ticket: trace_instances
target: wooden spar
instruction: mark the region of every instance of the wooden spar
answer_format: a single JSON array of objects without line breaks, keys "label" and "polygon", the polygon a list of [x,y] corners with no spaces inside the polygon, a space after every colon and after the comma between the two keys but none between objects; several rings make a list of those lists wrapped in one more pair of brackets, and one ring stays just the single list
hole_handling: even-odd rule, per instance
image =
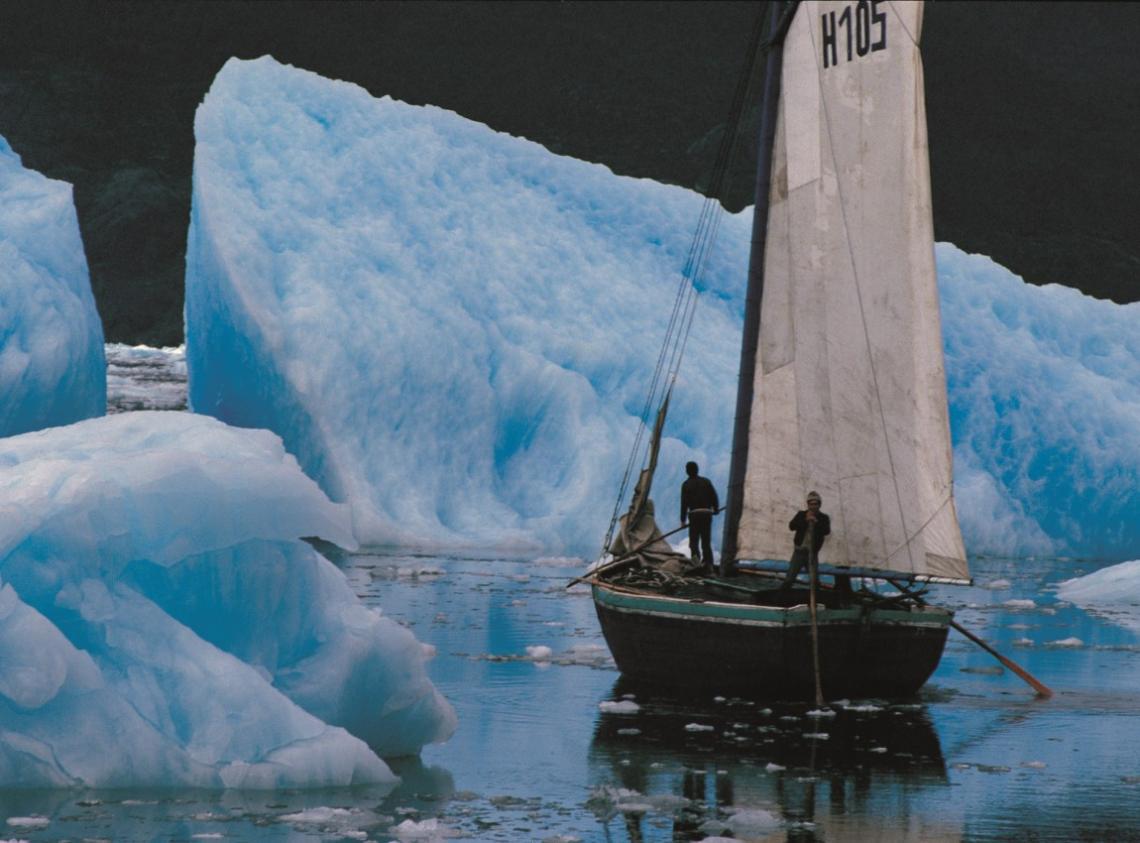
[{"label": "wooden spar", "polygon": [[819,643],[816,593],[818,574],[818,559],[815,547],[815,524],[813,520],[809,525],[808,537],[809,545],[809,604],[811,623],[812,650],[816,705],[821,707],[824,701],[822,691],[819,652]]},{"label": "wooden spar", "polygon": [[[652,538],[619,557],[588,573],[569,582],[565,588],[569,588],[574,586],[607,571],[612,570],[631,561],[641,551],[658,541],[688,528],[689,524],[684,524],[668,532]],[[699,514],[710,513],[714,516],[724,510],[722,508],[712,510],[704,509],[694,509],[689,512]]]},{"label": "wooden spar", "polygon": [[995,657],[1006,667],[1012,671],[1032,687],[1041,698],[1051,698],[1054,692],[1014,662],[1002,655],[980,638],[969,631],[952,619],[949,625],[970,640],[978,645]]}]

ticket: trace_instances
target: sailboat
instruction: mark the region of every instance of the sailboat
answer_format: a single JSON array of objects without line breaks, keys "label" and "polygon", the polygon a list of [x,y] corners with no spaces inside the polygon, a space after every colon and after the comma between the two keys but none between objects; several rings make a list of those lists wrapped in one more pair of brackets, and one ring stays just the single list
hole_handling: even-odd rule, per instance
[{"label": "sailboat", "polygon": [[[837,2],[770,3],[755,214],[733,443],[719,574],[693,570],[687,558],[673,551],[653,519],[650,491],[669,395],[660,405],[633,498],[609,547],[610,559],[587,575],[601,628],[620,672],[633,680],[784,698],[901,697],[915,694],[939,664],[953,614],[922,599],[928,583],[969,584],[971,580],[953,498],[952,459],[935,264],[920,37],[923,11],[921,2]],[[789,522],[810,489],[819,491],[832,528],[806,579],[781,589],[793,545]]]}]

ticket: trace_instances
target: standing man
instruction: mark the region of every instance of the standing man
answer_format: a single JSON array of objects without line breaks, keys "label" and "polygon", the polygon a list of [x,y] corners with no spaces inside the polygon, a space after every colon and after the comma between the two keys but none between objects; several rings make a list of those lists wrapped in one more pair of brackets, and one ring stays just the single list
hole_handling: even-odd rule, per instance
[{"label": "standing man", "polygon": [[[789,529],[794,531],[794,548],[789,564],[789,570],[782,584],[782,589],[789,589],[793,584],[799,572],[809,560],[811,549],[817,554],[822,547],[826,536],[830,533],[830,517],[821,511],[821,497],[816,491],[810,491],[806,498],[807,509],[798,511],[789,524]],[[810,543],[809,538],[812,534],[811,526],[814,526],[814,546]]]},{"label": "standing man", "polygon": [[703,562],[705,569],[711,571],[713,564],[713,556],[711,542],[711,528],[713,516],[719,508],[718,496],[711,482],[698,474],[699,468],[696,462],[691,461],[686,464],[687,479],[683,482],[681,490],[681,525],[689,523],[689,539],[691,559],[695,562]]}]

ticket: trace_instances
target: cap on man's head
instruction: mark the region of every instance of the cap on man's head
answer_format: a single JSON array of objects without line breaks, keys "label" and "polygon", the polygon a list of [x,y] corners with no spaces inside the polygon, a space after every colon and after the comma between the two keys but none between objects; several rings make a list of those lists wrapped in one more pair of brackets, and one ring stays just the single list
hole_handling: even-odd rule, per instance
[{"label": "cap on man's head", "polygon": [[699,468],[697,463],[693,461],[689,461],[686,465],[686,472],[688,475],[695,476],[698,474]]},{"label": "cap on man's head", "polygon": [[813,501],[821,503],[821,498],[819,494],[815,491],[811,491],[806,495],[806,500],[809,502]]}]

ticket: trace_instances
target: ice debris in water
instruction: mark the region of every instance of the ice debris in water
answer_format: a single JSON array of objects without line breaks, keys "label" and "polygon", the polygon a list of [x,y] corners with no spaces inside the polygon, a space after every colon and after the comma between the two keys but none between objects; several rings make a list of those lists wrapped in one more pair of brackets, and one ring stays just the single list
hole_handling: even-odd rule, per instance
[{"label": "ice debris in water", "polygon": [[684,730],[690,732],[700,732],[715,731],[715,726],[693,722],[685,725]]},{"label": "ice debris in water", "polygon": [[66,424],[104,414],[107,388],[102,325],[95,304],[70,185],[24,168],[20,159],[5,139],[0,136],[0,437]]},{"label": "ice debris in water", "polygon": [[1079,648],[1084,646],[1084,642],[1080,638],[1074,637],[1070,637],[1068,638],[1046,642],[1045,646],[1053,648]]},{"label": "ice debris in water", "polygon": [[7,786],[152,786],[273,788],[396,782],[380,755],[409,754],[452,733],[456,716],[427,678],[424,649],[408,630],[359,603],[343,573],[298,538],[316,535],[351,546],[348,508],[331,503],[270,432],[230,428],[211,418],[183,413],[139,412],[105,417],[0,440],[0,681],[0,784]]},{"label": "ice debris in water", "polygon": [[527,658],[537,662],[548,662],[552,659],[553,651],[549,646],[543,645],[528,645],[526,649]]},{"label": "ice debris in water", "polygon": [[1035,601],[1031,599],[1010,599],[1005,601],[1002,605],[1007,608],[1014,609],[1031,609],[1036,608],[1037,605]]},{"label": "ice debris in water", "polygon": [[9,817],[6,821],[7,824],[15,828],[34,829],[42,829],[50,826],[50,819],[46,817],[32,815],[34,816],[19,816]]},{"label": "ice debris in water", "polygon": [[463,836],[462,833],[441,823],[435,818],[418,821],[407,819],[388,830],[402,841],[434,841]]},{"label": "ice debris in water", "polygon": [[623,700],[619,701],[603,701],[598,704],[598,708],[603,712],[614,714],[635,714],[641,710],[640,705],[631,700]]}]

